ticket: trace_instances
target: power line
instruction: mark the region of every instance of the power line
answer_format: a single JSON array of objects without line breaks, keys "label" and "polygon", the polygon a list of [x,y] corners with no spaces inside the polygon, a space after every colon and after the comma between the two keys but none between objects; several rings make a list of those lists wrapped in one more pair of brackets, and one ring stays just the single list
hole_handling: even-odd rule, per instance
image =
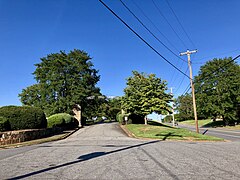
[{"label": "power line", "polygon": [[211,58],[209,57],[214,57],[227,54],[232,53],[240,50],[238,49],[236,49],[234,50],[222,53],[217,54],[210,56],[204,57],[197,60],[199,61],[195,62],[192,62],[192,64],[203,64],[207,62],[198,62],[204,59]]},{"label": "power line", "polygon": [[[183,82],[185,78],[185,77],[184,75],[178,87],[175,92],[176,93],[177,93]],[[188,66],[185,72],[186,74],[188,70],[188,69]]]},{"label": "power line", "polygon": [[[177,78],[174,78],[176,73],[176,72],[175,70],[172,74],[171,78],[170,79],[169,84],[174,84],[174,82],[175,82]],[[179,69],[183,69],[182,68],[184,62],[182,62],[179,68]],[[178,66],[178,61],[177,64]],[[184,77],[185,77],[185,76],[184,75]]]},{"label": "power line", "polygon": [[[135,4],[135,5],[142,13],[145,17],[146,18],[148,19],[151,24],[155,27],[162,36],[166,38],[166,40],[170,43],[168,44],[172,45],[175,50],[179,52],[179,51],[168,39],[159,29],[152,21],[144,12],[138,5],[134,0],[131,1]],[[185,77],[184,75],[183,78],[179,86],[178,87],[177,91],[178,91],[181,85],[182,84]],[[172,82],[172,80],[175,75],[175,70],[171,78],[170,82]],[[188,66],[185,72],[185,75],[188,69]],[[181,69],[181,68],[183,64],[182,62],[180,69]],[[174,84],[174,83],[176,79],[175,79],[172,84]],[[186,62],[185,59],[184,62]]]},{"label": "power line", "polygon": [[192,40],[184,28],[176,14],[168,1],[169,0],[166,0],[167,3],[172,12],[180,25],[185,34],[195,49],[196,49],[196,47]]},{"label": "power line", "polygon": [[135,18],[152,36],[160,43],[174,55],[178,58],[185,62],[188,62],[182,58],[181,58],[169,48],[158,38],[154,35],[150,29],[146,27],[146,25],[134,14],[122,0],[119,0],[122,4]]},{"label": "power line", "polygon": [[158,11],[160,15],[161,15],[171,28],[175,34],[184,46],[186,48],[187,48],[186,44],[184,42],[177,33],[167,19],[163,14],[160,9],[154,1],[155,0],[152,0],[152,1],[154,5]]},{"label": "power line", "polygon": [[148,20],[155,28],[167,41],[177,52],[180,52],[176,46],[172,43],[170,41],[159,29],[154,23],[144,12],[137,3],[133,0],[132,1],[138,9],[139,9],[146,19],[148,19]]},{"label": "power line", "polygon": [[182,74],[189,78],[190,80],[190,77],[182,71],[168,60],[162,55],[153,47],[145,40],[135,31],[122,19],[108,6],[101,0],[99,0],[100,2],[101,3],[116,17],[129,29],[140,39],[149,47],[164,60],[174,68]]},{"label": "power line", "polygon": [[205,78],[207,78],[203,80],[208,80],[211,76],[211,75],[225,67],[227,67],[225,66],[231,63],[240,57],[240,55],[239,55],[237,56],[231,60],[227,63],[222,66],[221,66],[217,69],[213,71],[212,71],[208,74],[202,77]]},{"label": "power line", "polygon": [[189,84],[182,94],[183,95],[184,95],[189,91],[191,87],[190,86],[190,82]]},{"label": "power line", "polygon": [[[205,77],[204,76],[202,77],[207,79],[204,80],[206,80],[210,78],[212,77],[210,76],[224,67],[227,67],[225,66],[231,63],[240,57],[240,55],[239,55],[237,56],[231,60],[227,63],[222,66],[221,66],[215,70],[211,71],[209,74],[205,75]],[[184,91],[184,93],[182,93],[182,95],[186,94],[187,91],[188,92],[190,88],[190,83]],[[193,82],[196,83],[196,82],[197,81]]]}]

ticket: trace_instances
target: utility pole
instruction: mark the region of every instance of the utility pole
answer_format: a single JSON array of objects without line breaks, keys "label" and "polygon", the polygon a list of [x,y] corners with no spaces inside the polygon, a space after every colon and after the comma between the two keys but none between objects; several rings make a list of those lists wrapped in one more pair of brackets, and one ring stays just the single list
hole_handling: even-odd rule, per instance
[{"label": "utility pole", "polygon": [[[174,102],[172,102],[172,118],[173,128],[175,126],[175,122],[174,113]],[[173,95],[173,90],[172,92],[173,88],[171,86],[170,91],[171,89],[171,95]]]},{"label": "utility pole", "polygon": [[190,82],[192,91],[193,105],[194,115],[196,127],[196,132],[199,133],[198,122],[197,116],[196,105],[195,96],[195,92],[192,76],[192,70],[190,56],[192,53],[196,53],[197,51],[198,50],[194,50],[190,51],[188,50],[185,52],[180,53],[180,56],[187,55],[188,57],[188,63],[190,74]]}]

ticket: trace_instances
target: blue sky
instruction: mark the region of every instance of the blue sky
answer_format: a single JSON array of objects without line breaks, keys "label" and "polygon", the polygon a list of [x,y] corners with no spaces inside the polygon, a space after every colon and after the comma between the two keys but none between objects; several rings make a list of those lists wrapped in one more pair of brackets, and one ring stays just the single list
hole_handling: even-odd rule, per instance
[{"label": "blue sky", "polygon": [[[186,77],[180,87],[183,76],[158,56],[116,18],[97,0],[0,0],[0,49],[1,53],[0,76],[1,83],[0,94],[0,106],[9,105],[21,105],[18,96],[22,89],[36,83],[32,74],[35,69],[35,64],[40,62],[40,58],[52,53],[56,53],[62,50],[69,51],[73,49],[79,49],[84,50],[89,53],[96,69],[98,69],[101,76],[101,80],[98,84],[103,94],[110,96],[121,96],[126,85],[126,78],[131,75],[132,70],[149,73],[154,73],[168,82],[168,87],[173,87],[176,95],[181,95],[188,85],[189,81]],[[167,23],[161,15],[151,0],[122,0],[162,42],[177,54],[180,52],[197,48],[199,52],[192,56],[193,68],[193,75],[197,74],[202,63],[215,57],[219,58],[229,56],[234,57],[240,53],[239,43],[240,41],[240,31],[239,14],[240,0],[184,0],[180,1],[172,0],[168,1],[189,36],[193,42],[193,45],[185,34],[165,0],[153,0],[168,22]],[[103,0],[108,5],[161,54],[174,64],[185,72],[187,64],[173,55],[146,31],[123,6],[119,0]],[[154,24],[154,27],[142,13],[142,10]],[[172,28],[168,25],[169,22],[179,37],[178,39]],[[155,27],[159,28],[161,35]],[[181,58],[187,59],[187,56]],[[164,38],[162,34],[168,39]]]}]

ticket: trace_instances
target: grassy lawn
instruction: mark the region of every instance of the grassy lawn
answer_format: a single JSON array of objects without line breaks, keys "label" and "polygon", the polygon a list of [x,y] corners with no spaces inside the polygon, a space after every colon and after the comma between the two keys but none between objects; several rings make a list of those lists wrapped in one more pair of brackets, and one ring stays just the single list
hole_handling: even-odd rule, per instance
[{"label": "grassy lawn", "polygon": [[234,130],[240,130],[240,125],[235,125],[237,126],[227,126],[222,128],[224,128]]},{"label": "grassy lawn", "polygon": [[210,141],[222,141],[223,139],[215,137],[199,134],[196,133],[185,129],[171,127],[171,126],[164,125],[160,123],[152,121],[151,120],[147,126],[142,124],[132,124],[126,125],[126,128],[137,137],[148,138],[158,139],[163,140],[188,140],[205,141],[203,140]]},{"label": "grassy lawn", "polygon": [[[214,122],[210,119],[205,119],[207,120],[198,120],[198,123],[199,127],[217,127],[215,128],[220,127],[226,129],[236,130],[240,130],[240,125],[232,126],[225,126],[223,125],[223,121],[219,120]],[[179,122],[179,124],[188,125],[196,126],[195,125],[195,120],[187,120],[185,121]]]},{"label": "grassy lawn", "polygon": [[[198,120],[198,123],[199,127],[204,126],[210,123],[211,123],[211,119],[208,119],[204,120]],[[191,125],[194,126],[195,124],[195,120],[187,120],[185,121],[179,122],[179,124]]]}]

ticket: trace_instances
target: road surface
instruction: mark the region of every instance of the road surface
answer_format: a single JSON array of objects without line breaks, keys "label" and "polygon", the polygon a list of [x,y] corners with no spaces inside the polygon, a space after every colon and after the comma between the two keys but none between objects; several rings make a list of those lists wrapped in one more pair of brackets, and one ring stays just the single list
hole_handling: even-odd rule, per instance
[{"label": "road surface", "polygon": [[[205,131],[205,135],[208,135],[222,138],[226,140],[238,142],[240,142],[240,130],[234,130],[219,128],[199,128],[199,133],[204,133]],[[186,128],[192,130],[192,131],[196,131],[194,126],[178,125],[178,127],[182,128]]]},{"label": "road surface", "polygon": [[13,149],[0,150],[0,179],[62,179],[66,180],[71,179],[129,179],[177,179],[197,179],[195,180],[204,179],[230,179],[228,180],[240,179],[240,142],[179,142],[171,141],[141,140],[127,137],[115,122],[90,126],[81,129],[66,139],[59,141],[32,146]]}]

